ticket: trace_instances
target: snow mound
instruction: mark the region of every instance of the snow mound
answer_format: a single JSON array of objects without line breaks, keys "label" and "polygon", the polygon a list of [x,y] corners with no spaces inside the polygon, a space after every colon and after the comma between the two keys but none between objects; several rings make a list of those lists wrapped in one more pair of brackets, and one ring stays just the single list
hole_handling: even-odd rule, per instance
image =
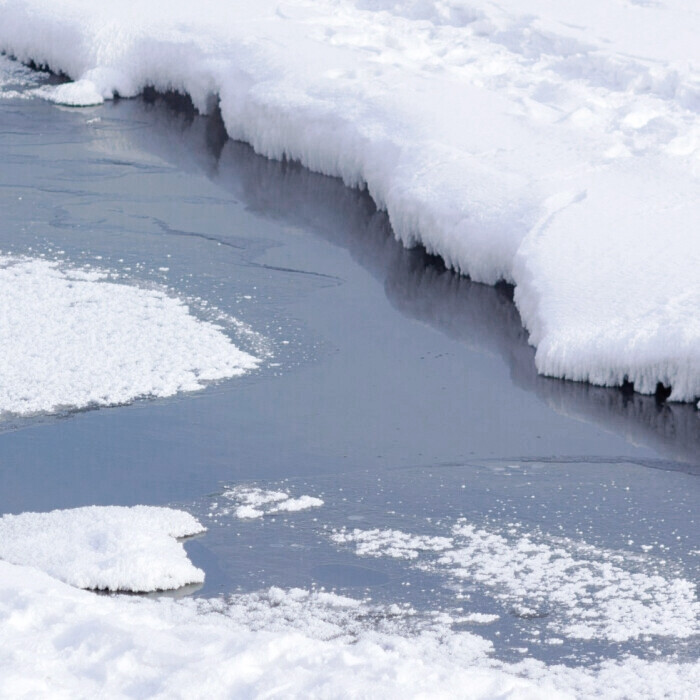
[{"label": "snow mound", "polygon": [[71,588],[33,569],[0,562],[0,696],[5,697],[96,697],[259,697],[358,698],[362,697],[559,698],[603,696],[609,698],[693,698],[700,681],[700,664],[649,663],[636,658],[607,662],[596,670],[545,665],[531,660],[512,665],[490,659],[491,644],[476,635],[442,628],[412,629],[395,605],[381,611],[362,602],[325,593],[272,589],[267,593],[236,596],[227,601],[149,599],[99,596]]},{"label": "snow mound", "polygon": [[96,105],[100,104],[104,102],[102,95],[97,91],[95,85],[91,81],[84,80],[51,86],[43,86],[36,88],[33,92],[34,95],[56,103],[67,106],[82,107]]},{"label": "snow mound", "polygon": [[330,539],[338,544],[354,544],[358,556],[384,556],[412,560],[416,567],[443,575],[454,581],[482,585],[514,615],[525,619],[536,618],[545,620],[552,633],[575,639],[601,639],[618,642],[653,636],[688,638],[700,634],[700,603],[694,583],[687,579],[668,575],[651,559],[647,560],[564,539],[552,543],[528,534],[507,537],[499,533],[477,528],[466,522],[460,522],[452,528],[451,537],[416,535],[397,530],[344,530],[332,534]]},{"label": "snow mound", "polygon": [[299,497],[292,497],[287,492],[266,490],[257,487],[239,486],[224,492],[221,497],[235,504],[231,507],[224,506],[217,511],[222,515],[234,514],[239,519],[250,519],[259,518],[265,515],[299,511],[322,506],[325,502],[319,498],[307,495],[303,495]]},{"label": "snow mound", "polygon": [[151,2],[93,0],[0,0],[0,48],[23,60],[34,60],[68,74],[76,83],[39,89],[42,96],[72,105],[137,94],[147,86],[187,93],[202,112],[216,95],[229,136],[247,142],[266,157],[295,159],[315,171],[341,177],[348,186],[366,186],[377,204],[388,211],[396,236],[408,246],[420,243],[458,271],[487,284],[503,279],[516,283],[516,301],[537,350],[537,370],[550,375],[611,385],[629,381],[640,391],[653,394],[661,383],[675,400],[692,401],[700,398],[700,255],[698,179],[700,175],[700,17],[694,0],[656,2],[517,0],[435,0],[400,2],[381,0],[243,0],[232,4],[218,0]]},{"label": "snow mound", "polygon": [[0,558],[11,563],[35,567],[64,582],[80,588],[100,590],[142,592],[172,589],[204,581],[204,573],[190,562],[182,544],[175,539],[200,533],[205,529],[188,513],[167,508],[142,506],[128,507],[99,507],[93,506],[68,510],[58,510],[47,513],[25,513],[17,515],[5,515],[0,518]]},{"label": "snow mound", "polygon": [[258,360],[235,346],[219,326],[199,320],[190,313],[186,304],[157,289],[145,289],[109,281],[105,273],[69,269],[42,259],[0,256],[0,296],[3,300],[0,316],[0,412],[23,415],[58,410],[129,403],[138,397],[167,397],[179,392],[199,390],[212,381],[241,375],[257,366]]}]

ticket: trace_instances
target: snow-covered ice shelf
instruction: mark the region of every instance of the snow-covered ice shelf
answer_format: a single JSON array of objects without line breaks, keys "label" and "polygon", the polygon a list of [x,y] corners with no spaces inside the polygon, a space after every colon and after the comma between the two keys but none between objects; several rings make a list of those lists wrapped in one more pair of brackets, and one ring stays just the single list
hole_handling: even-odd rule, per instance
[{"label": "snow-covered ice shelf", "polygon": [[93,506],[68,510],[58,510],[47,513],[6,514],[0,518],[0,558],[10,563],[35,567],[66,583],[82,588],[101,590],[143,592],[173,589],[204,581],[204,573],[190,562],[182,544],[175,539],[202,533],[205,528],[189,513],[168,508],[143,506],[125,507],[99,507]]},{"label": "snow-covered ice shelf", "polygon": [[485,0],[441,0],[390,2],[383,0],[262,0],[228,3],[218,0],[153,2],[86,0],[0,0],[0,50],[68,74],[75,82],[39,89],[40,95],[69,105],[94,104],[114,95],[135,96],[147,85],[188,93],[203,112],[217,95],[228,134],[251,143],[263,156],[295,158],[313,170],[343,178],[348,185],[366,185],[377,203],[388,210],[396,236],[409,246],[420,242],[457,270],[489,284],[503,278],[515,282],[517,306],[537,348],[536,361],[540,373],[608,385],[630,381],[639,392],[654,393],[659,383],[671,389],[670,399],[692,401],[700,396],[700,199],[697,195],[700,170],[700,15],[694,0],[646,3],[623,0],[507,0],[495,5]]},{"label": "snow-covered ice shelf", "polygon": [[106,272],[75,269],[42,259],[0,256],[0,297],[3,301],[0,311],[0,412],[22,415],[55,410],[127,403],[140,396],[166,397],[181,392],[201,389],[212,381],[241,375],[259,365],[256,358],[238,349],[220,327],[196,318],[186,304],[159,289],[145,289],[111,280]]}]

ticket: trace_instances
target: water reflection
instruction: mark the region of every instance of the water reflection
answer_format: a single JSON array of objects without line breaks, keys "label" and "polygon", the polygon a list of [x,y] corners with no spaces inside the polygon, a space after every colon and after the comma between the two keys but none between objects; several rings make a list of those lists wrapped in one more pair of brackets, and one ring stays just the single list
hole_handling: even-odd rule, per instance
[{"label": "water reflection", "polygon": [[[315,174],[293,162],[277,162],[257,156],[248,145],[228,140],[219,113],[205,119],[196,115],[186,101],[174,97],[162,98],[150,93],[144,101],[121,102],[111,106],[116,116],[127,118],[131,123],[156,122],[158,128],[117,130],[118,138],[128,140],[120,146],[131,152],[136,146],[182,168],[201,170],[259,215],[273,218],[290,226],[302,226],[349,252],[353,258],[383,284],[388,299],[402,314],[427,324],[479,351],[498,355],[508,364],[513,382],[521,388],[534,393],[558,413],[593,423],[632,442],[649,446],[669,460],[648,461],[648,466],[700,473],[700,414],[692,405],[658,404],[655,398],[586,384],[541,377],[535,371],[534,356],[508,286],[492,287],[474,283],[445,269],[439,260],[420,250],[407,251],[394,240],[386,214],[377,210],[368,193],[345,187],[340,180]],[[110,152],[119,145],[110,140]],[[583,454],[581,460],[592,461]]]}]

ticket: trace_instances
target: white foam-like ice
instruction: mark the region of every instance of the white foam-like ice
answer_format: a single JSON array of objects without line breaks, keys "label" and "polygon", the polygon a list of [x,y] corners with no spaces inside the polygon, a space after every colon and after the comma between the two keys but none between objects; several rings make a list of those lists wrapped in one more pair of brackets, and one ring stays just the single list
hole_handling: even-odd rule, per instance
[{"label": "white foam-like ice", "polygon": [[502,278],[516,283],[516,301],[537,350],[536,361],[540,373],[603,384],[634,383],[636,389],[653,394],[659,382],[670,388],[673,401],[700,398],[700,255],[698,179],[700,172],[700,19],[695,0],[648,2],[552,0],[431,0],[394,3],[383,0],[246,0],[238,2],[173,0],[144,3],[133,0],[0,0],[0,49],[67,73],[75,83],[41,89],[41,96],[69,104],[92,104],[115,95],[134,96],[146,86],[189,93],[198,109],[205,110],[217,94],[227,132],[269,157],[297,159],[313,170],[342,177],[348,185],[366,185],[378,205],[388,211],[396,236],[407,245],[421,243],[455,269],[489,284]]},{"label": "white foam-like ice", "polygon": [[82,588],[116,591],[144,592],[178,588],[188,584],[204,582],[204,573],[190,562],[181,543],[176,539],[200,533],[205,529],[188,513],[168,508],[143,506],[125,507],[99,507],[94,506],[44,513],[6,514],[0,518],[0,558],[12,563],[35,567],[66,583]]},{"label": "white foam-like ice", "polygon": [[599,638],[619,642],[654,635],[685,638],[700,634],[700,604],[694,582],[683,578],[670,578],[661,574],[634,570],[622,554],[564,540],[557,544],[536,541],[532,536],[524,535],[509,539],[500,534],[477,528],[466,522],[453,527],[455,546],[438,558],[438,564],[449,567],[451,575],[480,583],[494,590],[499,597],[524,616],[551,616],[554,630],[570,638],[590,639]]},{"label": "white foam-like ice", "polygon": [[513,666],[490,659],[491,644],[475,634],[412,625],[397,605],[383,610],[362,602],[325,593],[274,589],[266,593],[236,596],[229,600],[153,600],[122,596],[105,597],[74,589],[34,569],[0,561],[0,696],[5,697],[269,697],[273,696],[355,698],[361,697],[562,698],[599,696],[609,698],[692,698],[700,682],[700,664],[653,663],[633,658],[604,664],[597,671],[546,665],[529,660]]},{"label": "white foam-like ice", "polygon": [[371,556],[376,557],[387,556],[400,559],[416,559],[421,552],[440,552],[451,549],[453,545],[452,538],[437,536],[414,535],[393,529],[376,529],[364,530],[356,528],[352,530],[345,529],[339,530],[331,535],[330,539],[337,544],[354,543],[357,556]]},{"label": "white foam-like ice", "polygon": [[554,633],[577,639],[602,639],[618,642],[658,635],[685,638],[700,634],[700,606],[693,581],[641,566],[623,554],[564,539],[554,543],[527,534],[509,537],[461,522],[452,527],[451,537],[418,536],[398,530],[342,530],[331,535],[331,540],[339,544],[353,544],[359,556],[385,556],[414,560],[415,565],[459,581],[475,582],[489,589],[496,598],[507,604],[510,611],[518,616],[544,618]]},{"label": "white foam-like ice", "polygon": [[105,273],[72,269],[43,259],[0,256],[0,297],[3,301],[0,312],[0,412],[24,415],[57,410],[128,403],[138,397],[167,397],[179,392],[199,390],[212,381],[241,375],[257,366],[259,360],[237,348],[219,326],[196,319],[185,303],[158,289],[145,289],[108,280]]},{"label": "white foam-like ice", "polygon": [[224,492],[221,497],[229,502],[233,502],[232,506],[224,506],[217,509],[217,514],[226,515],[232,513],[239,519],[250,519],[259,518],[265,515],[286,512],[294,512],[322,506],[324,502],[321,498],[305,495],[293,497],[287,492],[278,490],[274,491],[251,486],[238,486]]}]

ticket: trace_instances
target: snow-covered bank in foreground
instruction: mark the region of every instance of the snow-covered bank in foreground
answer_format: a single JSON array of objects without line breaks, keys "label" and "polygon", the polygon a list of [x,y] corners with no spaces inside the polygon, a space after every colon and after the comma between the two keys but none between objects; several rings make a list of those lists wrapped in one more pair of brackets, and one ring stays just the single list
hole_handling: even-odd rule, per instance
[{"label": "snow-covered bank in foreground", "polygon": [[41,570],[60,580],[80,588],[143,592],[172,589],[204,581],[204,572],[192,565],[181,543],[175,539],[202,533],[204,529],[193,516],[185,512],[167,508],[142,506],[128,507],[98,507],[94,506],[46,513],[24,513],[17,515],[5,515],[0,518],[0,558],[14,564],[29,565]]},{"label": "snow-covered bank in foreground", "polygon": [[198,390],[211,381],[240,375],[258,366],[258,360],[237,348],[220,328],[191,316],[186,304],[157,289],[144,289],[111,281],[106,273],[71,269],[47,260],[0,256],[0,297],[3,301],[0,311],[0,413],[27,414],[51,410],[126,403],[140,396],[171,396],[178,392]]},{"label": "snow-covered bank in foreground", "polygon": [[699,15],[693,0],[647,3],[595,1],[507,0],[497,5],[480,0],[391,3],[380,0],[299,0],[226,3],[216,0],[141,3],[74,0],[0,0],[0,49],[68,73],[77,82],[41,90],[43,96],[68,104],[95,103],[115,94],[134,95],[147,85],[189,93],[200,110],[218,93],[227,131],[267,156],[296,158],[312,169],[341,177],[350,185],[366,184],[377,203],[387,208],[397,236],[407,244],[421,242],[455,268],[485,283],[505,278],[517,283],[516,300],[537,351],[536,363],[542,373],[605,384],[634,383],[636,389],[653,394],[658,382],[671,387],[674,401],[700,397],[700,253],[700,200],[697,196],[700,149]]},{"label": "snow-covered bank in foreground", "polygon": [[[597,671],[546,666],[533,660],[512,666],[489,659],[490,644],[473,633],[453,633],[437,624],[411,631],[411,621],[397,609],[378,610],[360,602],[329,594],[271,589],[268,593],[236,596],[229,601],[159,600],[99,596],[72,588],[33,569],[0,562],[0,695],[4,697],[154,697],[158,698],[189,697],[393,697],[528,698],[588,697],[629,698],[692,698],[700,681],[700,665],[644,662],[634,659],[606,663]],[[380,621],[369,628],[367,620]]]},{"label": "snow-covered bank in foreground", "polygon": [[[201,532],[203,528],[190,514],[165,508],[139,506],[132,508],[98,507],[1,517],[0,523],[0,590],[0,697],[210,697],[392,697],[529,698],[590,697],[627,698],[692,697],[700,680],[700,663],[651,662],[633,657],[607,662],[596,668],[550,666],[530,658],[516,664],[495,660],[492,643],[470,631],[454,631],[453,624],[488,624],[499,617],[470,611],[466,596],[452,612],[420,614],[408,605],[378,605],[321,591],[273,589],[215,599],[148,599],[129,596],[104,597],[73,588],[45,573],[80,586],[142,590],[168,587],[203,578],[173,538]],[[619,577],[608,562],[593,568],[567,558],[566,550],[549,551],[528,541],[511,551],[503,538],[489,538],[460,522],[449,537],[410,536],[398,531],[352,531],[336,541],[357,544],[359,554],[419,560],[426,553],[465,579],[469,568],[477,567],[477,578],[498,586],[514,584],[510,592],[523,604],[540,594],[565,606],[572,593],[578,601],[605,598],[598,606],[621,607],[623,617],[656,606],[665,629],[652,628],[647,617],[645,634],[686,633],[678,625],[677,600],[696,608],[689,596],[664,586],[660,576],[646,585],[643,577]]]}]

